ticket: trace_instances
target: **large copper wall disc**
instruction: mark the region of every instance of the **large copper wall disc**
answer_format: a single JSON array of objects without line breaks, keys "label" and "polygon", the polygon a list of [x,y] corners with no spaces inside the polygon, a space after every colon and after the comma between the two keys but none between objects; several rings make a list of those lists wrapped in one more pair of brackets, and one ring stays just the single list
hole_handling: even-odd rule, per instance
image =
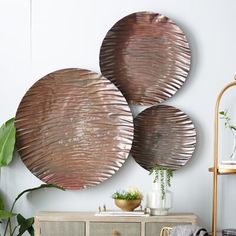
[{"label": "large copper wall disc", "polygon": [[133,135],[133,118],[127,102],[121,93],[110,81],[98,74],[87,70],[77,69],[67,69],[54,72],[41,79],[32,86],[23,98],[16,113],[17,147],[22,159],[25,164],[33,174],[46,183],[52,183],[62,186],[67,189],[79,189],[96,185],[110,177],[122,166],[128,156],[132,145]]},{"label": "large copper wall disc", "polygon": [[170,19],[160,14],[147,12],[138,12],[127,16],[116,23],[108,32],[103,41],[100,52],[100,66],[102,74],[113,82],[122,92],[130,104],[149,105],[160,103],[174,95],[180,89],[187,77],[190,69],[191,55],[189,44],[183,31]]},{"label": "large copper wall disc", "polygon": [[144,169],[150,170],[154,165],[158,165],[170,168],[174,170],[178,169],[186,164],[192,156],[195,149],[196,141],[196,131],[193,123],[190,119],[184,112],[171,106],[161,105],[157,106],[154,106],[147,109],[142,112],[135,118],[134,123],[135,126],[133,146],[131,151],[132,155],[138,164],[139,163]]}]

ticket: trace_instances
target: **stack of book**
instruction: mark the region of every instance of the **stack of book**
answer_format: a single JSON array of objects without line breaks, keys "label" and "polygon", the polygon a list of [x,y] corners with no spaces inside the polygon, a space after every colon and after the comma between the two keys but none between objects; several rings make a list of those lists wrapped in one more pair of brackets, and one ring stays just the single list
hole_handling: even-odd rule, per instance
[{"label": "stack of book", "polygon": [[103,211],[95,213],[95,216],[123,216],[121,217],[128,216],[149,216],[149,214],[143,211],[130,211],[124,212],[126,211]]},{"label": "stack of book", "polygon": [[234,160],[222,160],[220,164],[219,163],[219,168],[224,169],[236,169],[236,161]]},{"label": "stack of book", "polygon": [[222,236],[235,236],[236,234],[236,229],[223,229],[222,232]]}]

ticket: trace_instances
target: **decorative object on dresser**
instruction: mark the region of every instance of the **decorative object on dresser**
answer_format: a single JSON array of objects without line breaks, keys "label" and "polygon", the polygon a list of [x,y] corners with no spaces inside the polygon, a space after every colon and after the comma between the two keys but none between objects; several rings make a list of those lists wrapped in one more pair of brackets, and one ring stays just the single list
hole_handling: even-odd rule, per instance
[{"label": "decorative object on dresser", "polygon": [[150,174],[153,178],[152,191],[147,194],[147,207],[150,208],[150,214],[153,215],[166,215],[168,214],[168,210],[172,207],[172,192],[167,188],[172,186],[171,185],[171,179],[173,176],[173,171],[170,169],[156,165],[150,170]]},{"label": "decorative object on dresser", "polygon": [[119,88],[126,98],[129,104],[144,105],[154,105],[162,102],[171,97],[181,88],[187,77],[190,70],[191,58],[191,53],[188,41],[184,33],[177,24],[167,17],[158,13],[146,12],[136,12],[125,17],[120,20],[109,30],[104,39],[100,51],[100,66],[102,74],[111,81]]},{"label": "decorative object on dresser", "polygon": [[137,216],[142,217],[140,216],[145,217],[151,216],[150,215],[150,214],[146,212],[141,210],[129,211],[117,211],[111,210],[113,211],[103,211],[96,213],[95,212],[95,216],[109,216],[116,217],[114,216],[119,217],[126,217],[130,216],[132,217]]},{"label": "decorative object on dresser", "polygon": [[236,229],[223,229],[222,232],[222,236],[236,236]]},{"label": "decorative object on dresser", "polygon": [[141,200],[142,199],[129,200],[119,199],[115,199],[115,202],[116,206],[120,208],[121,210],[126,211],[132,211],[138,207],[140,206]]},{"label": "decorative object on dresser", "polygon": [[192,214],[174,214],[166,216],[156,216],[148,217],[130,216],[126,217],[108,216],[94,216],[94,213],[78,212],[43,212],[35,217],[35,236],[49,236],[53,235],[62,236],[75,236],[73,235],[82,236],[133,236],[159,236],[162,228],[165,227],[172,227],[176,225],[185,224],[197,224],[197,217]]},{"label": "decorative object on dresser", "polygon": [[138,207],[140,205],[143,198],[143,194],[136,188],[128,188],[127,190],[117,191],[112,195],[112,197],[115,201],[116,206],[123,210],[124,211],[132,211]]},{"label": "decorative object on dresser", "polygon": [[30,88],[23,98],[17,110],[15,125],[16,124],[17,147],[23,161],[32,173],[44,182],[56,184],[62,186],[67,189],[80,189],[96,185],[111,177],[120,168],[127,158],[131,148],[133,137],[133,117],[129,107],[125,99],[119,90],[107,79],[99,74],[88,70],[80,69],[64,69],[49,74],[38,81]]},{"label": "decorative object on dresser", "polygon": [[228,84],[222,89],[217,97],[216,104],[215,103],[214,123],[214,154],[213,167],[209,168],[209,172],[213,172],[213,193],[212,214],[212,236],[216,236],[217,234],[217,206],[218,186],[218,175],[223,175],[236,174],[236,168],[231,168],[229,164],[228,169],[225,165],[223,169],[219,164],[219,125],[219,109],[222,98],[226,91],[233,87],[236,87],[236,75],[234,78],[235,80],[232,82]]},{"label": "decorative object on dresser", "polygon": [[182,111],[174,107],[165,105],[159,105],[157,106],[153,106],[141,112],[134,120],[134,139],[131,151],[132,155],[137,163],[147,170],[150,171],[153,166],[158,165],[174,170],[178,169],[187,164],[194,152],[196,144],[196,131],[193,123],[189,117]]}]

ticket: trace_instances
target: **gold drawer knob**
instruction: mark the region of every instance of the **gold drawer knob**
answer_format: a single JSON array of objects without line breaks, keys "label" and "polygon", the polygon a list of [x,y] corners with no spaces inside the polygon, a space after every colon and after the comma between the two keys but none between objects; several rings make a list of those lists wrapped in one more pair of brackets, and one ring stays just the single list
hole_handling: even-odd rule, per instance
[{"label": "gold drawer knob", "polygon": [[120,235],[119,231],[115,230],[112,231],[112,236],[120,236]]}]

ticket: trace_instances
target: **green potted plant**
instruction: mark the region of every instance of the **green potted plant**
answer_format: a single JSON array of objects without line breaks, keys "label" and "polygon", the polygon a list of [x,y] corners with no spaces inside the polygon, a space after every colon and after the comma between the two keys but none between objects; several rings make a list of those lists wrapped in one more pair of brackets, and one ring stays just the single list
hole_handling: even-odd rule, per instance
[{"label": "green potted plant", "polygon": [[[56,188],[61,190],[65,190],[63,188],[53,184],[43,184],[39,186],[34,188],[27,189],[20,193],[15,199],[10,209],[11,210],[5,210],[4,207],[4,202],[2,197],[0,195],[0,223],[3,223],[4,220],[6,220],[5,228],[3,236],[10,235],[8,236],[13,236],[17,234],[17,236],[23,235],[26,231],[27,232],[32,236],[34,236],[34,230],[33,226],[34,222],[34,218],[32,217],[27,219],[22,216],[22,214],[18,213],[18,214],[14,212],[14,209],[15,205],[20,198],[25,194],[31,192],[33,192],[40,189],[49,188]],[[14,226],[12,222],[12,220],[15,216],[17,224]]]},{"label": "green potted plant", "polygon": [[164,167],[157,165],[156,165],[150,170],[149,174],[152,176],[153,180],[152,191],[148,193],[147,198],[147,207],[150,208],[150,214],[153,215],[166,215],[168,214],[168,210],[171,208],[172,204],[172,194],[170,190],[167,188],[171,187],[171,179],[173,176],[173,172],[170,168]]},{"label": "green potted plant", "polygon": [[136,188],[128,188],[127,190],[117,191],[112,195],[112,197],[115,201],[116,206],[124,211],[132,211],[138,207],[140,205],[143,198],[143,194]]}]

